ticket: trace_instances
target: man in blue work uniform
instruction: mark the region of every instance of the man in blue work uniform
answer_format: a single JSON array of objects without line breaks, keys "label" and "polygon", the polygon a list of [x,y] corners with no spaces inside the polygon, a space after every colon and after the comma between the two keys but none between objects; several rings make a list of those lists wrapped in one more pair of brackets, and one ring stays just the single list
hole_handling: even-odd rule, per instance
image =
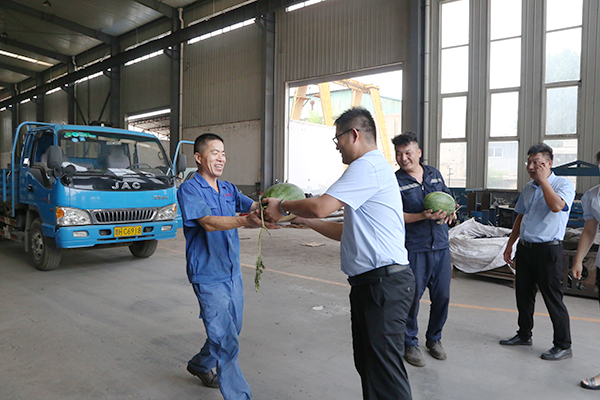
[{"label": "man in blue work uniform", "polygon": [[575,196],[574,186],[567,178],[557,176],[550,171],[553,163],[553,151],[548,145],[541,143],[531,147],[528,151],[527,170],[532,180],[525,185],[515,207],[516,217],[504,254],[504,260],[509,264],[513,265],[512,254],[513,243],[519,238],[514,265],[516,270],[515,285],[519,329],[514,337],[500,341],[501,345],[511,346],[520,345],[532,345],[532,335],[535,298],[539,288],[551,319],[554,331],[553,347],[540,356],[545,360],[560,360],[572,357],[569,315],[563,301],[562,278],[564,274],[564,261],[562,241],[564,237],[570,209]]},{"label": "man in blue work uniform", "polygon": [[[342,156],[342,161],[349,166],[342,176],[322,196],[295,201],[282,201],[278,199],[264,199],[269,204],[266,211],[272,221],[290,212],[303,218],[297,219],[323,235],[341,242],[340,256],[342,271],[349,275],[352,330],[355,366],[361,377],[363,400],[408,400],[412,398],[407,373],[402,361],[405,321],[414,296],[414,279],[408,263],[407,251],[404,246],[404,227],[402,203],[391,165],[377,149],[375,123],[370,113],[365,108],[353,108],[343,113],[335,122],[336,134],[333,140]],[[317,219],[325,217],[344,206],[344,224]]]},{"label": "man in blue work uniform", "polygon": [[426,363],[418,346],[418,326],[417,317],[421,298],[426,288],[429,288],[430,299],[431,303],[428,327],[426,333],[426,346],[434,358],[444,360],[447,356],[441,344],[442,329],[448,316],[451,275],[451,262],[448,237],[448,224],[454,216],[447,216],[444,211],[433,212],[424,208],[424,197],[431,192],[441,191],[452,195],[438,170],[420,162],[422,152],[419,146],[416,134],[411,131],[395,137],[392,141],[395,147],[396,159],[400,169],[395,173],[402,197],[406,227],[406,239],[405,243],[409,256],[410,265],[415,277],[415,298],[407,319],[405,342],[405,360],[414,366],[423,367]]},{"label": "man in blue work uniform", "polygon": [[[257,203],[241,193],[233,184],[218,179],[222,174],[226,160],[223,139],[214,134],[208,133],[197,137],[194,146],[194,156],[198,169],[194,177],[183,183],[178,190],[177,195],[182,212],[186,245],[187,275],[200,304],[200,317],[204,322],[207,338],[203,347],[188,363],[187,370],[192,374],[199,377],[206,386],[220,389],[225,400],[246,400],[251,398],[251,391],[241,371],[238,361],[239,345],[238,338],[242,325],[243,299],[243,286],[239,258],[240,248],[237,228],[246,226],[253,227],[261,226],[261,220],[256,211],[258,207]],[[236,212],[249,212],[248,216],[236,216]]]}]

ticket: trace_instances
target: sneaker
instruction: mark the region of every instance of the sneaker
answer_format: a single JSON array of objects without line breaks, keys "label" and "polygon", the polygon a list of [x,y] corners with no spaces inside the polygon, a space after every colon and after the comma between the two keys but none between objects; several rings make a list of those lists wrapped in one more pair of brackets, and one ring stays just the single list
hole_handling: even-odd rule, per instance
[{"label": "sneaker", "polygon": [[428,341],[426,342],[426,346],[429,350],[431,355],[435,358],[439,360],[444,360],[448,357],[445,351],[442,346],[441,341],[437,340],[439,341]]},{"label": "sneaker", "polygon": [[187,371],[191,374],[200,378],[204,385],[211,388],[219,388],[219,384],[217,375],[212,369],[206,373],[201,372],[195,369],[188,363]]},{"label": "sneaker", "polygon": [[404,359],[410,364],[417,367],[424,367],[426,363],[420,350],[418,346],[408,346],[405,350]]}]

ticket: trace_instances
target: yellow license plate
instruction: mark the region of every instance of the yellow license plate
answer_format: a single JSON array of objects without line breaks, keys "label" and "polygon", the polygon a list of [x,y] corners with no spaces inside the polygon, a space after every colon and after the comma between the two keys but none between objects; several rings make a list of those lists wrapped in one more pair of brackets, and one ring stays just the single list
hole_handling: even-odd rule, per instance
[{"label": "yellow license plate", "polygon": [[115,237],[137,236],[142,234],[142,226],[129,226],[127,227],[115,227],[114,230],[114,237]]}]

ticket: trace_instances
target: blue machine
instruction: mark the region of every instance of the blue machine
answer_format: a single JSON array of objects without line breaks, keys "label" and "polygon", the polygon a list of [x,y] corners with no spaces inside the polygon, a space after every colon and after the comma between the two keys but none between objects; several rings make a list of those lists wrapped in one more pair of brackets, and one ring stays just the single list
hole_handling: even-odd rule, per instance
[{"label": "blue machine", "polygon": [[[157,247],[157,240],[174,238],[178,227],[175,176],[172,166],[160,141],[152,135],[100,126],[83,126],[30,122],[23,122],[16,130],[10,167],[2,170],[2,201],[0,205],[0,236],[24,243],[25,251],[31,253],[33,263],[39,270],[51,270],[59,266],[62,249],[117,245],[127,245],[134,256],[143,258],[151,256]],[[178,170],[185,169],[185,156],[181,156]],[[19,133],[23,127],[25,131],[20,149]]]},{"label": "blue machine", "polygon": [[[577,160],[551,169],[558,176],[600,176],[600,171],[597,165],[583,161]],[[568,225],[570,227],[578,228],[584,226],[583,211],[581,202],[576,199],[571,208]]]}]

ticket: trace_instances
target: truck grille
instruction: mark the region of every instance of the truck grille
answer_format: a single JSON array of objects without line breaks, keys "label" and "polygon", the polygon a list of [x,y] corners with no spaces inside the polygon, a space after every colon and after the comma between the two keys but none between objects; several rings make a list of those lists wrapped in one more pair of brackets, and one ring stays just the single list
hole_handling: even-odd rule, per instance
[{"label": "truck grille", "polygon": [[143,209],[122,209],[100,210],[94,210],[91,212],[94,224],[130,223],[133,222],[145,222],[152,221],[157,211],[157,208],[147,208]]}]

